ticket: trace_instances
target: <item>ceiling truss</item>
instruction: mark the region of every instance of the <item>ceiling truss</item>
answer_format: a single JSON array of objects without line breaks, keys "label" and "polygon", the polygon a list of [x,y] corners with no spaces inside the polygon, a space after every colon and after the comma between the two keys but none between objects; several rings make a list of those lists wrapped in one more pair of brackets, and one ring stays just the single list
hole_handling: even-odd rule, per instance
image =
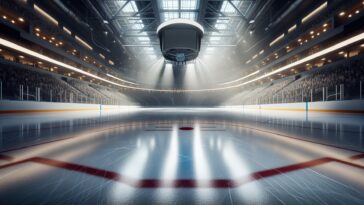
[{"label": "ceiling truss", "polygon": [[[159,46],[159,40],[156,34],[156,29],[160,23],[171,19],[180,18],[190,19],[198,22],[203,25],[205,31],[205,35],[202,42],[202,50],[208,53],[213,51],[212,47],[230,47],[236,45],[240,39],[238,38],[241,27],[249,25],[249,16],[253,7],[257,0],[97,0],[97,2],[109,18],[104,20],[113,25],[118,32],[120,41],[124,42],[124,46],[134,50],[140,54],[140,48],[153,59],[160,55]],[[207,46],[212,48],[206,50]]]}]

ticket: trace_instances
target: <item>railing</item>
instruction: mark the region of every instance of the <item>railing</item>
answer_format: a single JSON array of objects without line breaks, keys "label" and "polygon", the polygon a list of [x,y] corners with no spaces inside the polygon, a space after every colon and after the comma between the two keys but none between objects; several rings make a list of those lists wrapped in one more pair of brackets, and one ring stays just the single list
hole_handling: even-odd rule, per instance
[{"label": "railing", "polygon": [[252,104],[250,105],[259,104],[275,104],[288,103],[307,102],[330,101],[356,100],[363,99],[363,83],[361,80],[359,83],[355,83],[352,85],[339,84],[339,85],[317,88],[309,89],[303,88],[287,91],[284,88],[279,91],[271,93],[261,97],[254,98],[247,100],[243,100],[243,104]]},{"label": "railing", "polygon": [[6,86],[1,80],[0,83],[0,100],[13,100],[26,101],[51,102],[74,103],[97,104],[120,105],[127,103],[121,99],[100,97],[100,95],[95,95],[85,94],[81,92],[78,94],[72,91],[55,92],[54,90],[50,89],[41,89],[41,87],[33,87],[25,85]]},{"label": "railing", "polygon": [[[267,94],[261,97],[253,98],[247,100],[243,100],[243,104],[274,104],[289,103],[306,102],[329,101],[339,101],[348,100],[363,99],[363,84],[361,80],[359,83],[354,83],[351,85],[342,84],[338,85],[311,89],[301,88],[288,91],[283,88],[276,92],[271,92],[268,87]],[[0,83],[0,100],[36,101],[51,102],[98,104],[121,105],[126,103],[121,99],[100,97],[100,95],[85,94],[81,92],[77,93],[70,91],[57,92],[52,89],[42,89],[39,87],[32,87],[25,85],[18,85],[14,87],[5,86],[1,80]]]}]

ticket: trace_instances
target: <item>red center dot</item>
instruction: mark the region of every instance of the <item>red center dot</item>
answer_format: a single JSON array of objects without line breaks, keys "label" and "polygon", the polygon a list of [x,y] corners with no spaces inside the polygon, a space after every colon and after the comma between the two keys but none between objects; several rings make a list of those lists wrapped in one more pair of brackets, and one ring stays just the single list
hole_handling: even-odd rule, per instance
[{"label": "red center dot", "polygon": [[181,127],[178,129],[185,131],[190,131],[194,129],[193,127]]}]

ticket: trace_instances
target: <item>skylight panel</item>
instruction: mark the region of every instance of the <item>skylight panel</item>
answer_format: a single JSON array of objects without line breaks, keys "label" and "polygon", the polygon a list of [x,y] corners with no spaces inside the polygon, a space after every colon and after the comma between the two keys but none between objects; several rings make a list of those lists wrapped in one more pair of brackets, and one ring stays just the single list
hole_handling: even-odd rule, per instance
[{"label": "skylight panel", "polygon": [[143,36],[137,38],[139,39],[137,40],[142,41],[150,41],[149,37]]},{"label": "skylight panel", "polygon": [[[233,13],[235,12],[235,8],[227,1],[224,1],[223,3],[220,11],[224,13]],[[232,3],[236,6],[239,2],[240,1],[232,1]]]},{"label": "skylight panel", "polygon": [[221,36],[217,36],[220,34],[217,32],[212,32],[210,38],[209,37],[210,42],[214,42],[219,41],[222,39]]},{"label": "skylight panel", "polygon": [[222,30],[226,30],[227,29],[227,25],[225,24],[223,24],[217,23],[215,26],[216,29]]},{"label": "skylight panel", "polygon": [[164,12],[164,20],[166,21],[179,18],[179,13],[177,12]]},{"label": "skylight panel", "polygon": [[181,9],[184,10],[192,10],[197,9],[197,0],[181,0]]},{"label": "skylight panel", "polygon": [[148,51],[149,52],[154,51],[154,48],[152,47],[146,47],[145,46],[144,51]]},{"label": "skylight panel", "polygon": [[131,23],[134,24],[143,24],[143,21],[140,19],[133,19],[128,21]]},{"label": "skylight panel", "polygon": [[195,20],[196,16],[196,13],[194,12],[181,12],[181,18],[184,19]]},{"label": "skylight panel", "polygon": [[[131,1],[121,10],[125,13],[133,13],[138,11],[136,4],[134,1]],[[125,1],[124,1],[120,4],[123,5],[125,4]]]},{"label": "skylight panel", "polygon": [[162,8],[165,10],[178,10],[179,8],[179,0],[163,0],[162,3]]},{"label": "skylight panel", "polygon": [[214,42],[219,41],[221,40],[221,37],[219,36],[212,36],[211,38],[210,36],[210,41],[216,41]]},{"label": "skylight panel", "polygon": [[132,29],[136,30],[140,30],[144,28],[144,24],[140,23],[136,23],[132,25]]},{"label": "skylight panel", "polygon": [[218,24],[227,24],[231,21],[228,19],[219,19],[215,22]]}]

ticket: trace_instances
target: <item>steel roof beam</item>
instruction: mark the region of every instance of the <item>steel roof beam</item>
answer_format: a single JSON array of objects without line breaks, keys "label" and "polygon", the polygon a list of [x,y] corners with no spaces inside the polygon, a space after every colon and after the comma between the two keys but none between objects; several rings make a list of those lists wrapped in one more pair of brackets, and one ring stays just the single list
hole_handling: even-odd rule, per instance
[{"label": "steel roof beam", "polygon": [[126,6],[130,1],[131,0],[127,0],[117,11],[115,14],[113,14],[111,19],[112,21],[115,20],[115,16],[117,16],[122,10],[122,8],[123,10]]},{"label": "steel roof beam", "polygon": [[243,19],[243,20],[248,21],[248,20],[245,16],[239,9],[240,8],[238,8],[233,4],[231,0],[227,0],[230,4],[240,15]]}]

